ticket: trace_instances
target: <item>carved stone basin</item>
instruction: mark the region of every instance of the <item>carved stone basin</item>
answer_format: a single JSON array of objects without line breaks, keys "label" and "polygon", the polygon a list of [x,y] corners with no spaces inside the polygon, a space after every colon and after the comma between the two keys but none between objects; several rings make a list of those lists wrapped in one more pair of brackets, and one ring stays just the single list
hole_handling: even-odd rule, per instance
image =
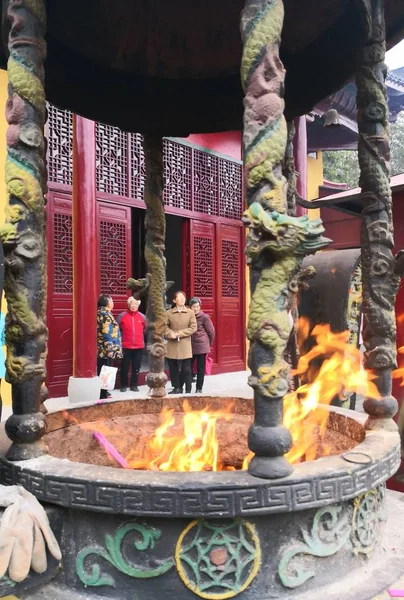
[{"label": "carved stone basin", "polygon": [[[1,462],[2,483],[20,483],[44,502],[59,508],[64,518],[61,536],[63,570],[54,582],[41,585],[36,592],[12,592],[23,598],[107,598],[160,600],[163,589],[166,600],[191,600],[196,597],[218,599],[237,597],[244,600],[262,600],[266,598],[306,598],[335,581],[336,572],[343,565],[344,576],[370,563],[377,555],[386,515],[384,482],[394,473],[400,463],[399,434],[381,431],[364,432],[362,414],[331,408],[328,427],[334,439],[345,439],[341,453],[296,465],[293,475],[274,481],[254,478],[245,471],[197,472],[180,473],[131,470],[83,462],[91,459],[85,436],[77,436],[75,452],[80,463],[63,458],[57,439],[68,438],[72,444],[64,446],[66,455],[72,452],[75,437],[70,434],[80,424],[112,418],[135,422],[139,415],[159,413],[164,402],[181,410],[180,399],[164,401],[140,400],[99,405],[50,414],[48,420],[50,449],[58,448],[59,457],[48,456],[14,464],[3,458]],[[237,419],[245,419],[246,431],[252,415],[252,400],[234,399],[234,412]],[[189,398],[192,406],[228,404],[229,398]]]}]

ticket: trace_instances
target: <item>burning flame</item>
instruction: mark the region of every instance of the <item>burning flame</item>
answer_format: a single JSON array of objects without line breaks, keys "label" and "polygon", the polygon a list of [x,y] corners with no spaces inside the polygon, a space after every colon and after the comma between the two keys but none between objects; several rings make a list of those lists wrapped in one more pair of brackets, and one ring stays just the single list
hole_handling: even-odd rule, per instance
[{"label": "burning flame", "polygon": [[[329,454],[332,449],[325,447],[324,440],[329,412],[320,405],[329,405],[335,397],[345,399],[347,394],[358,392],[369,397],[378,398],[377,388],[373,381],[374,377],[362,368],[360,351],[353,345],[348,344],[349,332],[333,333],[328,325],[318,325],[310,332],[310,324],[307,319],[299,319],[297,331],[299,346],[310,336],[315,339],[315,344],[305,355],[301,356],[293,376],[299,376],[303,382],[297,390],[286,395],[284,399],[284,425],[291,431],[293,446],[286,456],[291,463],[314,460],[319,455]],[[208,406],[202,410],[193,410],[188,402],[184,400],[182,422],[178,422],[178,411],[165,407],[160,414],[160,424],[146,443],[144,449],[135,446],[124,459],[128,468],[162,471],[218,471],[235,469],[220,463],[216,426],[218,419],[231,420],[233,404],[219,410]],[[83,424],[84,428],[104,434],[109,447],[115,443],[119,447],[120,433],[117,428],[103,429],[101,422]],[[246,469],[253,455],[251,452],[245,457],[242,468]],[[103,445],[110,457],[112,453]],[[404,382],[404,368],[401,377]]]},{"label": "burning flame", "polygon": [[[225,409],[217,410],[212,410],[208,407],[202,410],[192,410],[188,402],[184,400],[183,435],[177,436],[170,434],[170,429],[175,425],[174,410],[165,408],[161,412],[161,425],[156,429],[154,437],[148,441],[148,446],[144,459],[137,459],[135,448],[127,458],[128,466],[135,469],[148,469],[164,471],[200,471],[209,470],[214,471],[223,470],[219,462],[219,447],[216,432],[216,423],[218,419],[230,420],[232,415],[231,411],[234,404],[230,403]],[[152,461],[149,456],[156,456]]]},{"label": "burning flame", "polygon": [[[404,367],[400,367],[396,369],[392,372],[392,377],[396,379],[402,379],[399,383],[400,386],[404,386]],[[404,346],[403,346],[398,349],[398,354],[404,354]],[[404,316],[402,316],[397,318],[397,322],[400,323],[400,318],[402,323]]]},{"label": "burning flame", "polygon": [[[346,395],[359,392],[369,397],[379,398],[377,388],[373,382],[374,376],[363,369],[360,352],[355,346],[348,344],[350,332],[333,333],[328,325],[316,325],[310,334],[315,338],[316,344],[308,353],[300,357],[297,368],[292,375],[297,375],[305,381],[296,391],[286,395],[284,399],[284,425],[290,430],[293,441],[293,445],[287,456],[290,462],[295,463],[303,459],[308,460],[314,460],[317,454],[319,438],[323,438],[328,418],[328,413],[318,405],[329,405],[335,397],[342,400],[346,399]],[[298,325],[298,340],[307,339],[310,328],[307,319],[300,318]],[[318,359],[323,360],[318,372],[315,366]],[[322,454],[329,454],[329,449],[323,447]]]}]

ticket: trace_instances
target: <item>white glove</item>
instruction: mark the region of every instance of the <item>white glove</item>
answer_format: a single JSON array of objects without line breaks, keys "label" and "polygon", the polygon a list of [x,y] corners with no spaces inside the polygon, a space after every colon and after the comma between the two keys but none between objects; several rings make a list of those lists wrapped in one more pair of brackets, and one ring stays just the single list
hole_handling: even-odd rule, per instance
[{"label": "white glove", "polygon": [[56,560],[61,560],[62,556],[58,543],[51,529],[45,510],[33,495],[20,486],[0,486],[0,506],[7,507],[0,520],[0,579],[8,571],[9,578],[15,582],[22,582],[28,575],[30,568],[37,573],[43,573],[47,570],[46,542],[50,552]]}]

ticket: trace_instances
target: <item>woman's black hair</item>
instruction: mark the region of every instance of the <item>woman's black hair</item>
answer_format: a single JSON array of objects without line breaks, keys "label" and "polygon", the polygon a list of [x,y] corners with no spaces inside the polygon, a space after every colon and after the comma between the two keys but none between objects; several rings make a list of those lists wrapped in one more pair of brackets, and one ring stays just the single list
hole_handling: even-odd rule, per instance
[{"label": "woman's black hair", "polygon": [[194,297],[189,300],[189,307],[192,307],[194,304],[199,303],[201,307],[201,302],[200,298],[196,297]]},{"label": "woman's black hair", "polygon": [[109,295],[103,294],[99,296],[98,303],[98,308],[105,307],[107,307],[111,299],[111,298]]}]

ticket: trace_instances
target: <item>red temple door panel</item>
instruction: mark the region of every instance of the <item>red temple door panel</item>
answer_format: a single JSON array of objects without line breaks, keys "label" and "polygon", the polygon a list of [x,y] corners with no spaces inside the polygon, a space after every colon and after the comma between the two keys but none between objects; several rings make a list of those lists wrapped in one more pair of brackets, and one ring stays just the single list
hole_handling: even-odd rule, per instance
[{"label": "red temple door panel", "polygon": [[72,205],[70,196],[54,192],[48,192],[47,216],[48,270],[47,319],[49,330],[49,339],[47,365],[47,384],[50,397],[65,396],[67,391],[67,383],[72,371],[72,334],[73,312],[73,256],[72,233]]},{"label": "red temple door panel", "polygon": [[[196,296],[201,299],[203,310],[210,316],[215,327],[217,330],[216,295],[216,274],[214,266],[214,260],[216,252],[215,227],[214,223],[204,222],[197,220],[191,220],[184,223],[185,228],[188,229],[188,236],[184,236],[184,241],[188,246],[186,254],[188,258],[187,265],[183,272],[187,275],[186,283],[186,287],[189,297]],[[217,368],[217,336],[212,347],[211,356],[214,362],[214,367]]]},{"label": "red temple door panel", "polygon": [[126,287],[126,281],[131,275],[132,252],[131,247],[131,208],[124,206],[99,202],[98,207],[100,258],[100,293],[110,294],[114,301],[114,314],[118,314],[126,309],[126,302],[128,295]]},{"label": "red temple door panel", "polygon": [[217,224],[216,235],[216,270],[218,274],[217,291],[217,318],[220,325],[218,329],[218,349],[219,353],[218,360],[221,370],[225,372],[245,369],[245,313],[244,290],[244,260],[243,255],[244,241],[244,231],[241,227],[222,224]]},{"label": "red temple door panel", "polygon": [[244,284],[243,231],[242,227],[195,220],[184,222],[185,231],[184,240],[185,249],[184,256],[185,287],[189,296],[197,296],[201,298],[203,309],[211,317],[216,329],[216,336],[212,353],[214,361],[214,372],[218,373],[245,369],[245,317]]}]

